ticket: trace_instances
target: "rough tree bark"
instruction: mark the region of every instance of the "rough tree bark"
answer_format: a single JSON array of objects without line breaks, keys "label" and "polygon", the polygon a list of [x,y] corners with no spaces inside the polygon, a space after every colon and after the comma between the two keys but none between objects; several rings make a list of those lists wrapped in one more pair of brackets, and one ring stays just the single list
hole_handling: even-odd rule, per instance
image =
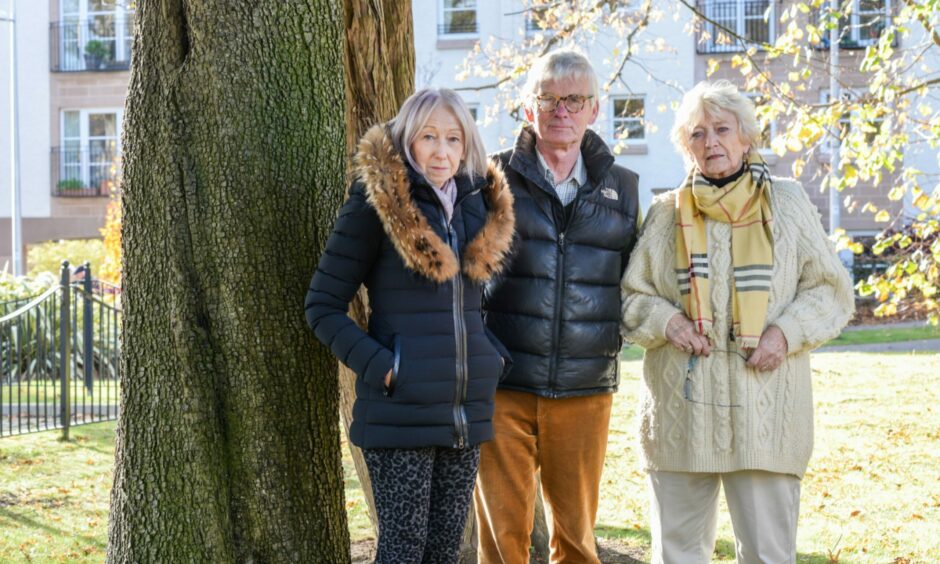
[{"label": "rough tree bark", "polygon": [[[346,50],[346,142],[347,156],[351,157],[360,138],[371,125],[392,119],[405,99],[414,91],[415,61],[411,2],[391,0],[345,0]],[[340,408],[347,440],[364,495],[373,529],[377,532],[377,521],[369,476],[360,449],[348,441],[348,435],[355,395],[355,374],[343,365],[339,364]],[[369,310],[365,291],[362,288],[350,307],[350,315],[360,327],[366,328]],[[348,158],[346,166],[351,167],[352,159]]]},{"label": "rough tree bark", "polygon": [[119,424],[108,550],[108,562],[224,562],[349,561],[349,539],[344,510],[335,361],[305,327],[302,306],[306,288],[344,193],[343,5],[337,0],[158,0],[137,3],[137,26],[124,131],[124,298],[122,412]]}]

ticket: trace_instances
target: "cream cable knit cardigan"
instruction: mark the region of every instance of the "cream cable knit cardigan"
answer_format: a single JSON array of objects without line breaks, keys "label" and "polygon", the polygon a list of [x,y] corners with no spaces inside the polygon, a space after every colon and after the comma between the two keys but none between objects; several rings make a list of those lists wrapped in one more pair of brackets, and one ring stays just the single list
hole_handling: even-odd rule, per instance
[{"label": "cream cable knit cardigan", "polygon": [[[623,304],[622,331],[625,338],[646,348],[639,410],[641,443],[647,470],[698,472],[730,472],[749,468],[803,476],[813,447],[813,409],[809,351],[838,335],[855,310],[851,281],[821,226],[820,216],[798,181],[774,178],[770,196],[773,216],[774,269],[766,323],[780,327],[788,342],[789,354],[779,368],[768,373],[750,369],[737,354],[716,351],[699,359],[692,373],[691,397],[700,404],[685,400],[683,393],[689,356],[670,345],[665,336],[665,325],[674,314],[681,312],[675,269],[675,190],[655,199],[622,281]],[[729,224],[706,219],[710,268],[711,297],[714,313],[714,346],[719,349],[737,350],[730,338],[732,282],[731,231]]]}]

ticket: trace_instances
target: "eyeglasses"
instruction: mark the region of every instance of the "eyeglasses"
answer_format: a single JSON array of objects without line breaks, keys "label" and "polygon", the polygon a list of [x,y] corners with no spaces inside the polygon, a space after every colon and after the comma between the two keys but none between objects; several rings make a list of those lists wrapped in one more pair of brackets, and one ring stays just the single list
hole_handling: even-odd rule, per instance
[{"label": "eyeglasses", "polygon": [[558,97],[545,94],[536,96],[537,107],[540,112],[550,112],[555,111],[560,103],[563,102],[566,109],[569,113],[578,113],[583,109],[586,102],[594,97],[593,95],[585,96],[574,94],[563,97]]},{"label": "eyeglasses", "polygon": [[[684,399],[692,403],[703,405],[718,407],[725,407],[732,408],[741,407],[741,404],[728,404],[707,402],[696,400],[692,398],[692,387],[693,383],[692,378],[693,371],[698,361],[699,356],[690,355],[687,367],[686,377],[683,388],[683,395]],[[713,348],[712,352],[723,352],[737,355],[746,361],[747,357],[738,351],[732,350],[717,349]]]}]

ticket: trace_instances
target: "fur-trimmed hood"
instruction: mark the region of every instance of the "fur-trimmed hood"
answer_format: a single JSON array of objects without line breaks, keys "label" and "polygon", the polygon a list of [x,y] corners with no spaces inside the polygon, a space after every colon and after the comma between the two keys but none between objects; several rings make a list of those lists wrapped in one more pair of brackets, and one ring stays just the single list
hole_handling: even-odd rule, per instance
[{"label": "fur-trimmed hood", "polygon": [[387,235],[408,268],[439,283],[452,279],[460,270],[473,281],[482,284],[501,271],[511,248],[514,234],[515,218],[511,191],[498,164],[490,162],[482,190],[488,209],[485,224],[471,241],[465,246],[460,267],[452,249],[432,228],[412,197],[408,170],[388,135],[385,124],[372,127],[361,139],[354,161],[356,175],[364,184],[367,200],[374,207]]}]

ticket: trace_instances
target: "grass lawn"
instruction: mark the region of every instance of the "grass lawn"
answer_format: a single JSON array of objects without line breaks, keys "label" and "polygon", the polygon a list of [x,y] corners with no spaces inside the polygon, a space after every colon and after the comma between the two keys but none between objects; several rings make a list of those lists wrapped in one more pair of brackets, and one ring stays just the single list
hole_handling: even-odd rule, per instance
[{"label": "grass lawn", "polygon": [[848,345],[897,342],[928,339],[940,339],[940,326],[923,325],[914,327],[900,328],[874,328],[845,331],[836,339],[832,340],[827,344],[832,346],[843,345]]},{"label": "grass lawn", "polygon": [[111,485],[114,442],[114,422],[72,428],[70,442],[60,442],[60,432],[46,432],[0,439],[0,557],[1,562],[103,562],[106,552],[109,493]]},{"label": "grass lawn", "polygon": [[[933,562],[940,553],[940,389],[937,385],[936,355],[821,353],[813,359],[816,408],[816,448],[803,484],[798,544],[799,562]],[[107,507],[111,476],[114,422],[73,428],[73,441],[62,443],[54,431],[0,440],[0,561],[100,562],[104,557],[107,534]],[[624,361],[621,391],[615,399],[607,461],[602,486],[597,535],[632,546],[649,556],[649,536],[645,474],[640,470],[634,445],[635,431],[634,412],[641,362]],[[344,459],[347,507],[352,541],[372,537],[362,495],[349,456]],[[715,561],[734,559],[733,538],[726,508],[722,505]]]}]

